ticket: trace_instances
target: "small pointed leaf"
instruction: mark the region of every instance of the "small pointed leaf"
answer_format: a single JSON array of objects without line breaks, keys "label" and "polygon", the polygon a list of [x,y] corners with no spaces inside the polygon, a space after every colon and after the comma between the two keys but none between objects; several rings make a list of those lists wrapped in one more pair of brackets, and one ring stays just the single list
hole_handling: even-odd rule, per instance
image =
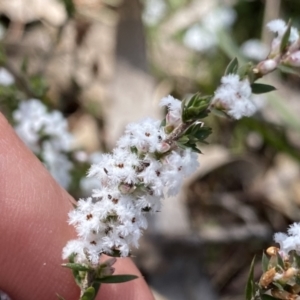
[{"label": "small pointed leaf", "polygon": [[60,300],[65,300],[65,298],[60,295],[56,293],[57,298]]},{"label": "small pointed leaf", "polygon": [[257,94],[261,94],[270,92],[275,90],[277,89],[273,86],[265,84],[258,83],[254,83],[251,85],[252,93]]},{"label": "small pointed leaf", "polygon": [[80,271],[87,271],[90,269],[87,266],[76,263],[65,263],[67,264],[62,264],[63,267],[69,268],[73,270]]},{"label": "small pointed leaf", "polygon": [[284,53],[286,49],[289,44],[289,39],[291,31],[291,21],[290,19],[287,25],[287,28],[281,40],[280,48],[280,52],[283,54]]},{"label": "small pointed leaf", "polygon": [[242,66],[238,68],[237,73],[239,76],[239,77],[243,79],[244,78],[248,75],[248,72],[249,74],[253,66],[252,67],[252,63],[248,63],[244,65],[242,65]]},{"label": "small pointed leaf", "polygon": [[270,260],[269,261],[269,266],[268,268],[270,269],[274,267],[277,267],[278,263],[278,257],[276,256],[271,256]]},{"label": "small pointed leaf", "polygon": [[232,74],[236,74],[239,66],[238,61],[238,60],[236,57],[232,59],[228,65],[225,71],[225,75]]},{"label": "small pointed leaf", "polygon": [[263,251],[262,258],[262,267],[263,273],[267,272],[268,270],[269,263],[269,259],[265,253]]},{"label": "small pointed leaf", "polygon": [[166,126],[166,118],[164,118],[161,122],[160,126],[162,127]]},{"label": "small pointed leaf", "polygon": [[211,112],[215,115],[219,117],[228,118],[230,118],[228,114],[227,114],[223,111],[215,108],[211,108]]},{"label": "small pointed leaf", "polygon": [[277,255],[278,264],[283,270],[284,268],[284,262],[280,254],[278,252]]},{"label": "small pointed leaf", "polygon": [[81,296],[80,300],[94,300],[96,295],[95,290],[93,287],[88,287],[85,291],[83,295]]},{"label": "small pointed leaf", "polygon": [[282,72],[288,74],[296,75],[296,76],[300,77],[300,73],[299,68],[293,68],[289,66],[281,64],[279,64],[277,68]]},{"label": "small pointed leaf", "polygon": [[283,291],[284,290],[283,286],[276,282],[272,282],[273,285],[277,287],[280,291]]},{"label": "small pointed leaf", "polygon": [[60,1],[64,4],[66,12],[67,12],[69,18],[70,18],[74,15],[76,10],[73,0],[62,0]]},{"label": "small pointed leaf", "polygon": [[245,295],[246,300],[252,300],[252,299],[254,292],[254,278],[253,273],[254,275],[254,271],[255,255],[251,263],[249,273],[247,282],[246,286]]},{"label": "small pointed leaf", "polygon": [[[72,271],[75,281],[79,287],[81,284],[82,278],[79,271],[75,269],[72,269]],[[76,254],[72,253],[74,254],[70,255],[68,259],[70,264],[73,264],[75,261]],[[63,266],[66,264],[61,265]]]},{"label": "small pointed leaf", "polygon": [[293,254],[293,259],[296,264],[297,268],[300,268],[300,257],[295,251]]},{"label": "small pointed leaf", "polygon": [[96,296],[100,288],[101,284],[99,281],[95,280],[92,285],[92,286],[95,290],[95,291]]},{"label": "small pointed leaf", "polygon": [[124,274],[126,275],[115,275],[107,276],[96,280],[99,282],[102,283],[121,283],[130,281],[135,279],[139,277],[135,275],[128,275]]},{"label": "small pointed leaf", "polygon": [[181,143],[182,144],[186,144],[189,140],[189,138],[187,136],[183,135],[183,136],[179,138],[177,142]]}]

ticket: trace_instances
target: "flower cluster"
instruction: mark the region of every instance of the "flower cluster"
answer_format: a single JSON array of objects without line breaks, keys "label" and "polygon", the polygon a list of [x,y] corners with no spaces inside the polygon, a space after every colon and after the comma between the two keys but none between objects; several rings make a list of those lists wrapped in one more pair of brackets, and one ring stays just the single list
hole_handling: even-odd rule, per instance
[{"label": "flower cluster", "polygon": [[40,100],[32,99],[26,101],[21,102],[17,110],[13,111],[13,118],[16,124],[15,126],[15,130],[18,135],[23,141],[43,162],[51,174],[62,187],[67,188],[71,181],[70,170],[74,167],[66,154],[71,151],[72,135],[69,133],[67,121],[59,111],[48,112],[46,106],[43,105]]},{"label": "flower cluster", "polygon": [[271,21],[267,25],[268,29],[275,34],[275,38],[273,40],[271,44],[271,49],[267,59],[259,63],[255,71],[259,74],[264,75],[271,72],[277,68],[277,66],[281,64],[293,67],[300,67],[300,41],[298,29],[294,27],[280,19]]},{"label": "flower cluster", "polygon": [[[280,19],[275,19],[277,20],[273,20],[267,24],[268,29],[272,32],[276,34],[276,36],[273,40],[271,46],[271,55],[276,55],[281,52],[280,47],[281,43],[284,35],[288,28],[287,24],[282,20]],[[291,27],[290,32],[288,39],[289,44],[292,44],[297,42],[299,38],[299,34],[297,28],[293,27]]]},{"label": "flower cluster", "polygon": [[289,227],[288,232],[288,234],[282,233],[276,233],[274,236],[274,241],[280,245],[280,253],[282,257],[287,257],[289,253],[290,252],[294,250],[295,251],[300,255],[300,223],[294,223]]},{"label": "flower cluster", "polygon": [[201,18],[201,22],[197,22],[197,23],[188,28],[184,35],[183,40],[184,45],[189,48],[201,52],[205,52],[212,51],[218,43],[218,35],[220,31],[226,29],[230,29],[236,19],[236,14],[234,10],[228,6],[219,6],[210,11]]},{"label": "flower cluster", "polygon": [[75,226],[79,239],[70,241],[63,250],[63,259],[75,254],[77,262],[87,264],[98,265],[99,257],[102,253],[113,255],[126,256],[130,255],[131,246],[137,247],[143,229],[147,228],[146,212],[158,212],[161,207],[161,199],[167,195],[174,195],[179,191],[183,178],[192,173],[198,165],[197,155],[190,150],[172,146],[166,142],[168,135],[165,130],[168,126],[175,126],[180,123],[181,109],[181,102],[170,96],[162,100],[162,105],[168,106],[168,113],[165,127],[161,127],[160,122],[149,118],[137,123],[130,124],[126,127],[125,134],[119,140],[116,147],[111,154],[103,154],[99,163],[92,165],[87,176],[98,178],[100,188],[93,190],[91,197],[79,200],[77,208],[69,213],[69,223]]},{"label": "flower cluster", "polygon": [[220,87],[216,91],[214,97],[211,102],[211,106],[218,109],[226,112],[230,116],[235,119],[239,119],[244,116],[250,116],[254,114],[257,108],[251,99],[252,92],[250,84],[248,79],[241,80],[238,74],[230,74],[222,77]]},{"label": "flower cluster", "polygon": [[[255,81],[277,68],[296,48],[299,38],[292,27],[278,20],[268,27],[277,34],[270,53],[266,59],[254,66],[250,63],[240,67],[236,57],[229,64],[214,95],[203,95],[197,93],[181,102],[171,96],[162,99],[161,106],[167,107],[167,113],[163,123],[149,118],[137,123],[129,124],[111,154],[102,154],[91,167],[87,177],[95,180],[97,188],[93,189],[91,196],[79,200],[75,209],[69,213],[69,224],[74,226],[77,232],[77,239],[69,241],[63,250],[63,259],[68,259],[70,263],[64,265],[81,274],[75,278],[81,289],[81,295],[90,292],[89,287],[96,291],[103,278],[99,272],[100,254],[128,257],[132,247],[138,247],[139,239],[147,225],[146,214],[160,211],[163,197],[177,194],[185,177],[190,175],[198,166],[197,155],[199,142],[206,142],[206,138],[211,134],[211,128],[207,127],[202,120],[212,111],[220,111],[235,119],[253,115],[258,107],[252,102],[252,93],[261,94],[273,91],[275,87]],[[293,225],[289,231],[289,235],[276,235],[275,240],[280,243],[282,249],[269,254],[273,257],[264,259],[264,273],[259,286],[253,286],[253,277],[249,279],[250,292],[246,300],[251,300],[259,294],[263,296],[270,291],[274,296],[278,291],[277,280],[286,279],[291,283],[291,278],[300,270],[300,258],[297,253],[300,249],[297,239],[300,231],[300,225]],[[293,262],[288,265],[284,260],[292,257]],[[108,273],[112,276],[113,270],[109,262]],[[276,40],[280,42],[279,48],[275,48]],[[293,250],[293,255],[289,254]]]},{"label": "flower cluster", "polygon": [[280,249],[274,246],[270,247],[266,250],[266,254],[263,253],[262,262],[263,273],[256,288],[255,295],[261,297],[255,297],[258,299],[263,299],[272,295],[272,299],[299,299],[300,287],[299,277],[300,273],[300,223],[293,223],[288,230],[288,234],[282,233],[276,233],[274,236],[274,240],[280,245]]}]

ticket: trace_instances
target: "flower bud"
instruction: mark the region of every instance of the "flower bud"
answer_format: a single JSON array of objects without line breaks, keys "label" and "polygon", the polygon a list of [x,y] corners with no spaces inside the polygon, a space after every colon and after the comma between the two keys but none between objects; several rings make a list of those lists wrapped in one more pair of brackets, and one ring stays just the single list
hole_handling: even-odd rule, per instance
[{"label": "flower bud", "polygon": [[253,71],[257,73],[259,73],[263,75],[267,74],[273,71],[277,68],[278,64],[275,59],[267,59],[267,60],[260,62]]},{"label": "flower bud", "polygon": [[181,114],[178,113],[180,112],[174,111],[169,111],[166,116],[166,121],[167,125],[173,125],[175,127],[179,125],[181,121]]},{"label": "flower bud", "polygon": [[273,280],[275,276],[276,272],[275,267],[273,267],[273,268],[264,273],[261,277],[259,283],[263,288],[267,288],[270,283],[272,283]]},{"label": "flower bud", "polygon": [[292,267],[290,268],[289,268],[284,272],[282,278],[280,279],[284,282],[286,282],[294,277],[298,272],[298,270]]},{"label": "flower bud", "polygon": [[176,128],[172,125],[166,125],[164,128],[165,133],[169,134]]},{"label": "flower bud", "polygon": [[131,193],[135,190],[135,186],[131,184],[123,183],[122,182],[119,186],[119,189],[122,194],[129,194]]},{"label": "flower bud", "polygon": [[164,153],[170,150],[171,147],[170,144],[169,144],[165,142],[161,142],[163,143],[159,143],[157,146],[157,151],[161,153]]},{"label": "flower bud", "polygon": [[100,265],[104,266],[109,266],[110,267],[116,263],[117,259],[114,257],[112,257],[108,259],[103,263]]},{"label": "flower bud", "polygon": [[115,272],[115,268],[112,267],[113,264],[117,261],[116,258],[111,258],[107,260],[103,263],[102,263],[100,268],[101,270],[101,277],[111,276]]},{"label": "flower bud", "polygon": [[284,61],[284,63],[294,67],[299,67],[300,65],[300,51],[297,51],[293,53],[288,56],[287,57]]},{"label": "flower bud", "polygon": [[274,246],[269,247],[266,251],[266,253],[270,256],[276,256],[279,250],[280,249]]}]

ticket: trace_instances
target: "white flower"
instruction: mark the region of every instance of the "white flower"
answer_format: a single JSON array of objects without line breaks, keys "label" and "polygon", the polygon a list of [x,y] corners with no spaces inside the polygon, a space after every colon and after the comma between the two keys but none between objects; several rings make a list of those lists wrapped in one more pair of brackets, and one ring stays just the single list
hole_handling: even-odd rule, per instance
[{"label": "white flower", "polygon": [[[109,154],[102,154],[91,167],[88,174],[89,178],[95,178],[98,183],[98,188],[93,190],[91,197],[79,200],[77,208],[69,213],[69,223],[74,226],[77,232],[79,242],[72,241],[68,243],[63,252],[63,258],[67,258],[72,253],[76,254],[76,262],[87,264],[95,264],[99,261],[99,257],[102,253],[111,254],[117,251],[120,256],[129,256],[131,247],[138,247],[138,242],[143,230],[147,227],[147,221],[145,217],[146,212],[154,213],[161,210],[161,200],[164,196],[164,192],[174,195],[179,191],[183,178],[187,176],[198,166],[197,155],[188,150],[177,148],[170,150],[170,144],[166,143],[167,136],[160,126],[161,122],[150,119],[145,119],[138,123],[129,124],[126,128],[124,136],[120,138],[115,149]],[[174,114],[174,119],[181,120],[181,102],[170,96],[162,99],[162,105],[168,107],[168,112]]]},{"label": "white flower", "polygon": [[280,19],[278,19],[270,21],[267,25],[268,28],[271,32],[278,33],[278,35],[282,36],[284,33],[286,29],[286,25],[285,21],[284,21]]},{"label": "white flower", "polygon": [[228,6],[222,6],[213,10],[206,15],[205,16],[202,21],[203,26],[208,29],[211,33],[214,33],[221,29],[226,28],[230,28],[235,21],[236,19],[236,14],[235,10]]},{"label": "white flower", "polygon": [[37,155],[41,158],[49,171],[56,180],[62,187],[67,188],[71,182],[70,172],[73,167],[73,165],[65,153],[71,151],[71,146],[73,137],[68,131],[68,125],[67,121],[59,111],[48,112],[46,107],[38,99],[31,99],[26,101],[21,102],[17,110],[13,111],[13,118],[16,123],[15,130],[24,143]]},{"label": "white flower", "polygon": [[212,49],[217,45],[218,41],[218,31],[225,28],[230,28],[234,22],[236,18],[236,14],[234,10],[227,6],[223,6],[209,12],[204,17],[198,24],[195,24],[188,28],[183,38],[183,42],[187,47],[200,52],[206,52]]},{"label": "white flower", "polygon": [[[287,25],[286,25],[285,21],[284,21],[280,19],[275,19],[277,20],[273,20],[268,23],[267,26],[271,32],[277,33],[279,38],[282,38],[287,29]],[[291,30],[289,40],[291,43],[295,41],[299,38],[299,34],[297,28],[293,27],[291,27]]]},{"label": "white flower", "polygon": [[138,151],[145,152],[143,153],[150,152],[155,152],[158,143],[163,139],[164,133],[160,128],[160,122],[149,118],[142,120],[139,124],[132,123],[127,126],[125,130],[125,133],[129,138],[127,146],[132,147],[136,147]]},{"label": "white flower", "polygon": [[45,164],[46,167],[54,178],[62,187],[67,188],[69,185],[71,181],[70,171],[74,168],[72,163],[65,154],[59,151],[55,148],[54,144],[49,141],[45,141],[43,144],[42,151],[41,155]]},{"label": "white flower", "polygon": [[8,86],[14,84],[15,80],[12,74],[6,69],[2,67],[0,67],[0,85],[4,86]]},{"label": "white flower", "polygon": [[234,74],[228,74],[230,75],[223,76],[221,80],[221,85],[216,91],[211,103],[212,106],[222,110],[235,119],[239,119],[244,116],[250,116],[254,114],[256,110],[256,107],[250,98],[252,93],[249,81],[247,79],[241,80],[238,75]]},{"label": "white flower", "polygon": [[176,126],[180,124],[181,120],[181,116],[182,112],[181,102],[170,95],[161,100],[160,102],[160,106],[166,106],[168,110],[168,112],[166,116],[166,121],[168,125]]},{"label": "white flower", "polygon": [[211,49],[215,47],[217,43],[217,37],[213,34],[211,34],[208,30],[204,28],[200,25],[196,24],[188,28],[183,38],[183,42],[185,46],[193,50],[195,50],[201,52],[206,52]]},{"label": "white flower", "polygon": [[[282,40],[283,36],[287,29],[287,25],[284,21],[280,19],[270,21],[267,25],[268,29],[272,32],[276,33],[278,35],[273,39],[271,47],[271,53],[276,54],[278,54],[280,45]],[[290,44],[295,43],[299,38],[299,34],[297,28],[293,27],[291,27],[291,29],[289,39]]]},{"label": "white flower", "polygon": [[289,227],[288,232],[288,234],[280,233],[276,233],[274,236],[274,241],[280,245],[280,251],[281,255],[286,256],[288,256],[289,252],[294,250],[295,251],[299,254],[300,254],[300,223],[294,223]]},{"label": "white flower", "polygon": [[267,46],[259,40],[257,39],[250,39],[243,43],[241,47],[241,50],[245,56],[251,59],[259,61],[264,60],[267,56],[269,52],[269,50],[268,46]]},{"label": "white flower", "polygon": [[143,14],[142,16],[144,21],[147,25],[155,25],[163,18],[166,13],[167,9],[167,6],[164,0],[146,0],[145,2]]}]

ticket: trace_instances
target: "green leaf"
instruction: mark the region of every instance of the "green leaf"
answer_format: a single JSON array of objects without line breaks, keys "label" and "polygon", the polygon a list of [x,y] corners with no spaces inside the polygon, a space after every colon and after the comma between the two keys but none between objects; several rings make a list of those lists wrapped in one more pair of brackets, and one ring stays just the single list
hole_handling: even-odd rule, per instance
[{"label": "green leaf", "polygon": [[293,260],[296,264],[297,268],[299,268],[300,266],[300,256],[295,252],[291,255],[293,256]]},{"label": "green leaf", "polygon": [[277,266],[278,264],[278,260],[277,256],[271,256],[271,257],[269,261],[269,269],[270,269]]},{"label": "green leaf", "polygon": [[69,268],[73,270],[80,271],[89,271],[90,269],[90,268],[84,265],[83,265],[76,263],[65,263],[67,264],[62,264],[63,267]]},{"label": "green leaf", "polygon": [[211,108],[211,112],[215,115],[219,117],[228,118],[230,118],[228,114],[227,114],[223,111],[215,108]]},{"label": "green leaf", "polygon": [[138,149],[134,146],[130,147],[130,149],[132,153],[137,154],[138,153]]},{"label": "green leaf", "polygon": [[202,154],[201,150],[198,148],[196,148],[198,147],[194,144],[188,147],[194,152],[199,153],[197,154]]},{"label": "green leaf", "polygon": [[181,143],[182,144],[186,144],[189,140],[189,138],[187,136],[183,135],[183,136],[179,138],[177,142]]},{"label": "green leaf", "polygon": [[251,85],[252,93],[257,94],[261,94],[270,92],[276,90],[276,88],[270,85],[257,83],[254,83]]},{"label": "green leaf", "polygon": [[270,295],[264,294],[262,295],[261,296],[261,300],[278,300],[278,298],[276,298]]},{"label": "green leaf", "polygon": [[212,129],[209,127],[204,126],[200,128],[193,136],[194,136],[200,141],[204,140],[212,133]]},{"label": "green leaf", "polygon": [[278,264],[283,270],[284,268],[284,262],[280,254],[278,253],[277,252],[277,258]]},{"label": "green leaf", "polygon": [[164,118],[161,122],[160,126],[162,127],[166,126],[166,118]]},{"label": "green leaf", "polygon": [[85,293],[81,296],[80,300],[94,300],[96,295],[95,290],[93,287],[89,287],[83,292]]},{"label": "green leaf", "polygon": [[282,38],[280,46],[280,51],[282,55],[284,53],[286,49],[289,44],[289,40],[291,29],[291,21],[290,19],[287,25],[287,28]]},{"label": "green leaf", "polygon": [[96,290],[95,291],[96,296],[100,288],[101,284],[101,282],[99,282],[96,280],[92,283],[92,287]]},{"label": "green leaf", "polygon": [[112,276],[107,276],[96,280],[99,282],[102,283],[121,283],[130,281],[138,278],[138,276],[134,275],[110,275]]},{"label": "green leaf", "polygon": [[236,57],[232,59],[229,63],[225,71],[225,75],[232,74],[236,74],[239,66],[238,61],[238,60]]},{"label": "green leaf", "polygon": [[251,69],[248,73],[248,79],[250,83],[250,84],[254,83],[254,82],[256,79],[256,75],[253,71],[253,69]]},{"label": "green leaf", "polygon": [[245,78],[250,72],[251,71],[253,66],[252,63],[250,63],[250,62],[238,68],[237,73],[241,79]]},{"label": "green leaf", "polygon": [[65,300],[65,298],[56,293],[57,298],[60,300]]},{"label": "green leaf", "polygon": [[76,10],[75,6],[73,2],[73,0],[60,0],[64,5],[69,18],[70,18],[74,15]]},{"label": "green leaf", "polygon": [[183,144],[179,142],[177,142],[177,144],[180,148],[185,149],[189,148],[190,149],[194,152],[199,153],[197,154],[202,154],[201,150],[199,149],[198,148],[196,144],[194,143],[189,142],[185,144]]},{"label": "green leaf", "polygon": [[272,285],[276,286],[280,291],[283,291],[284,290],[283,286],[276,282],[272,282]]},{"label": "green leaf", "polygon": [[300,77],[300,73],[299,68],[293,68],[289,66],[280,64],[277,68],[282,72],[288,74],[296,75],[296,76]]},{"label": "green leaf", "polygon": [[[80,286],[81,286],[82,277],[81,276],[78,270],[74,269],[72,269],[72,271],[75,281],[79,287]],[[72,253],[74,254],[70,255],[68,259],[69,259],[69,263],[72,264],[76,261],[75,260],[76,254]],[[66,264],[61,265],[63,266]]]},{"label": "green leaf", "polygon": [[181,102],[181,110],[184,111],[184,109],[186,106],[188,99],[189,98],[184,98]]},{"label": "green leaf", "polygon": [[246,300],[251,300],[254,295],[254,271],[255,255],[251,263],[249,273],[247,282],[245,292],[245,296]]},{"label": "green leaf", "polygon": [[262,258],[262,269],[264,274],[266,271],[268,271],[269,261],[269,259],[265,253],[263,251]]},{"label": "green leaf", "polygon": [[183,122],[190,122],[198,120],[203,118],[207,116],[208,114],[208,107],[210,103],[212,96],[207,95],[203,96],[199,93],[197,93],[187,100],[184,100],[182,108],[182,118]]}]

